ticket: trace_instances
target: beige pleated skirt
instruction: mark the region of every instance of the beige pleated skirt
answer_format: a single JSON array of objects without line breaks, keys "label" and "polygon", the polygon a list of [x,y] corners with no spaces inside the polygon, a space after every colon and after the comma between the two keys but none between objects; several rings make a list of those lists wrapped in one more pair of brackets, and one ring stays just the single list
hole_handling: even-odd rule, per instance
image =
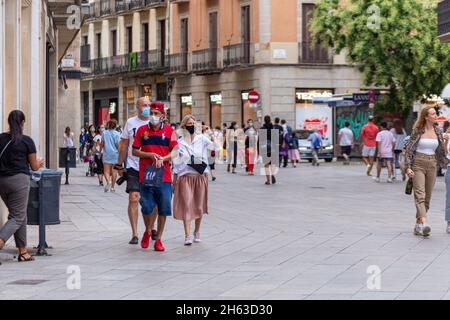
[{"label": "beige pleated skirt", "polygon": [[207,204],[208,200],[208,175],[192,174],[194,175],[186,175],[179,177],[174,189],[173,208],[173,215],[176,220],[182,220],[191,221],[202,217],[202,215],[208,213],[208,208]]}]

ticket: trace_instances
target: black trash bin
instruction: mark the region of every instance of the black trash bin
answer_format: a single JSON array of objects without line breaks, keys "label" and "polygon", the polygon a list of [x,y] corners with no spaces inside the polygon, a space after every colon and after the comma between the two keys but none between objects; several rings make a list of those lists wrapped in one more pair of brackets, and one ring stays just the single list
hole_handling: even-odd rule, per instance
[{"label": "black trash bin", "polygon": [[65,184],[69,184],[69,168],[76,168],[76,154],[77,148],[73,147],[63,147],[59,148],[59,168],[65,168],[66,179]]},{"label": "black trash bin", "polygon": [[38,255],[47,255],[46,248],[48,248],[45,238],[45,225],[55,225],[60,224],[59,210],[60,206],[60,191],[62,172],[51,169],[42,169],[37,172],[33,172],[30,184],[30,189],[27,212],[28,225],[39,225],[39,236]]}]

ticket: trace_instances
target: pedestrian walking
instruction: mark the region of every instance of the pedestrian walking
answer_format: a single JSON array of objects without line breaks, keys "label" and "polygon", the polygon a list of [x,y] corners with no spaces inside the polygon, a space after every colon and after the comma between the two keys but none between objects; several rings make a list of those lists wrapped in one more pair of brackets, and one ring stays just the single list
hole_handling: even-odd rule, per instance
[{"label": "pedestrian walking", "polygon": [[[446,196],[445,221],[446,219],[447,225],[446,231],[450,234],[450,173],[449,166],[447,166],[447,169],[445,174]],[[448,128],[444,135],[445,147],[446,147],[447,157],[450,166],[450,142],[449,144],[450,138],[450,128]]]},{"label": "pedestrian walking", "polygon": [[107,124],[106,130],[103,132],[102,137],[103,164],[106,183],[104,190],[106,192],[110,191],[115,193],[115,188],[117,173],[113,166],[118,163],[118,159],[119,151],[118,152],[120,137],[120,133],[116,130],[117,124],[117,120],[110,120]]},{"label": "pedestrian walking", "polygon": [[253,176],[254,174],[254,167],[257,160],[257,143],[258,138],[257,135],[257,131],[253,125],[253,121],[249,120],[247,123],[247,127],[245,133],[246,138],[245,139],[245,157],[247,172],[248,175]]},{"label": "pedestrian walking", "polygon": [[74,147],[74,134],[71,130],[70,127],[66,127],[64,134],[63,140],[63,144],[64,148],[70,148]]},{"label": "pedestrian walking", "polygon": [[371,172],[373,167],[374,162],[376,153],[376,137],[380,129],[375,125],[373,116],[369,116],[367,124],[363,126],[361,133],[360,138],[363,142],[362,156],[363,160],[367,167],[367,171],[366,172],[367,176],[372,176]]},{"label": "pedestrian walking", "polygon": [[396,142],[396,140],[392,132],[388,131],[387,125],[386,121],[380,124],[382,130],[376,135],[377,149],[379,154],[377,164],[377,176],[375,179],[376,182],[380,182],[380,178],[382,167],[383,161],[386,165],[388,170],[388,178],[387,183],[392,183],[393,182],[392,178],[393,168],[394,153],[393,152]]},{"label": "pedestrian walking", "polygon": [[289,140],[289,159],[294,167],[295,169],[300,160],[299,145],[299,139],[295,130],[294,129],[291,133]]},{"label": "pedestrian walking", "polygon": [[196,119],[191,115],[186,115],[181,122],[182,134],[178,140],[178,156],[174,161],[174,189],[173,210],[174,218],[183,222],[185,234],[185,240],[184,244],[187,246],[192,245],[191,230],[191,223],[195,220],[194,239],[195,243],[201,242],[200,231],[202,219],[203,215],[208,213],[208,174],[209,152],[215,149],[213,136],[209,137],[203,134],[198,134],[198,130],[196,130]]},{"label": "pedestrian walking", "polygon": [[[162,241],[162,237],[167,217],[172,215],[172,209],[171,205],[172,197],[172,177],[170,169],[170,161],[177,156],[178,143],[175,132],[169,125],[162,124],[165,113],[163,104],[159,102],[153,102],[151,105],[151,119],[149,124],[140,127],[137,131],[133,144],[133,155],[139,158],[140,201],[143,215],[150,216],[150,224],[152,227],[158,215],[157,238],[154,245],[155,251],[165,251]],[[157,213],[153,210],[157,207]]]},{"label": "pedestrian walking", "polygon": [[[148,124],[150,120],[150,116],[151,112],[150,107],[151,103],[147,98],[143,97],[138,99],[136,106],[137,115],[128,119],[123,129],[119,146],[119,155],[117,164],[115,167],[121,177],[126,177],[126,193],[128,193],[128,214],[132,233],[132,237],[128,244],[135,245],[139,244],[138,231],[138,223],[140,192],[139,171],[139,158],[133,155],[133,143],[139,128]],[[152,224],[150,224],[151,220],[149,216],[144,215],[143,218],[146,230],[141,240],[141,247],[145,249],[150,245],[150,238],[156,241],[156,231]],[[126,158],[126,168],[124,168],[124,162]]]},{"label": "pedestrian walking", "polygon": [[404,147],[405,141],[407,134],[400,119],[396,119],[393,124],[393,128],[390,131],[393,135],[396,141],[394,148],[394,161],[393,174],[393,178],[396,178],[396,172],[400,167],[400,157]]},{"label": "pedestrian walking", "polygon": [[95,167],[94,173],[97,174],[98,178],[99,186],[104,186],[103,181],[103,175],[104,167],[103,169],[102,150],[101,146],[102,142],[102,128],[100,125],[97,129],[96,134],[93,139],[93,145],[92,150],[94,159]]},{"label": "pedestrian walking", "polygon": [[278,155],[274,153],[276,153],[277,148],[277,144],[279,144],[279,130],[274,128],[269,115],[264,116],[264,122],[263,126],[259,129],[258,134],[258,152],[261,156],[263,165],[264,165],[266,177],[266,185],[276,184],[276,178],[275,178],[277,167],[273,160],[274,156],[278,161]]},{"label": "pedestrian walking", "polygon": [[222,132],[219,126],[216,126],[214,130],[213,131],[214,138],[216,143],[216,161],[219,160],[221,164],[224,160],[223,147],[224,141],[224,137]]},{"label": "pedestrian walking", "polygon": [[208,150],[209,154],[209,158],[208,164],[210,169],[210,173],[212,181],[216,181],[215,170],[215,164],[217,155],[216,148],[215,139],[213,131],[208,127],[208,126],[204,125],[202,127],[202,131],[203,135],[213,143],[214,148],[210,148],[210,150]]},{"label": "pedestrian walking", "polygon": [[316,131],[318,130],[314,130],[310,135],[308,138],[308,142],[309,140],[311,144],[311,150],[313,158],[312,163],[313,166],[319,166],[319,154],[321,151],[323,147],[322,136]]},{"label": "pedestrian walking", "polygon": [[278,164],[280,168],[282,164],[284,157],[284,152],[282,151],[284,140],[284,129],[281,125],[280,122],[280,118],[276,117],[274,120],[273,129],[278,130],[278,141],[275,142],[279,145],[277,147],[279,159],[279,163]]},{"label": "pedestrian walking", "polygon": [[406,174],[412,179],[416,211],[416,224],[414,230],[414,234],[424,236],[429,236],[431,229],[428,223],[427,214],[430,207],[431,198],[436,179],[437,165],[445,169],[449,162],[446,156],[447,154],[443,137],[441,130],[435,125],[437,114],[433,106],[423,108],[415,124],[410,138],[405,147],[406,155]]},{"label": "pedestrian walking", "polygon": [[79,140],[79,152],[80,162],[84,162],[84,160],[86,156],[86,142],[88,138],[87,128],[82,127],[80,131]]},{"label": "pedestrian walking", "polygon": [[30,137],[23,134],[23,129],[25,121],[25,116],[23,112],[19,110],[14,110],[8,115],[9,132],[0,134],[0,196],[8,209],[9,213],[8,219],[5,225],[0,228],[0,250],[4,247],[6,242],[13,236],[19,253],[18,258],[18,262],[29,261],[35,260],[28,252],[27,247],[27,209],[30,185],[30,168],[35,171],[44,166],[44,160],[37,158],[36,153],[36,147],[33,141]]},{"label": "pedestrian walking", "polygon": [[350,124],[349,122],[345,122],[344,127],[339,130],[338,137],[338,143],[340,147],[341,154],[344,158],[344,165],[349,165],[350,163],[350,157],[352,150],[354,147],[354,136],[353,132],[350,128]]},{"label": "pedestrian walking", "polygon": [[235,121],[233,121],[230,125],[226,132],[226,140],[227,160],[228,163],[227,168],[227,172],[230,172],[230,167],[232,167],[232,171],[231,171],[234,175],[236,172],[238,152],[238,131],[239,127]]}]

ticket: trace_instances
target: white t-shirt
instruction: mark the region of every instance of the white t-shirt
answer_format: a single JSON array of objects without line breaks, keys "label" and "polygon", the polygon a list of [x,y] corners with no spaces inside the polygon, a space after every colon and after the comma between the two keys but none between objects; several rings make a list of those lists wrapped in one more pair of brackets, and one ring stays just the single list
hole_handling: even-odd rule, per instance
[{"label": "white t-shirt", "polygon": [[127,162],[127,168],[131,168],[139,172],[139,158],[132,155],[132,147],[134,140],[137,131],[140,127],[148,124],[148,120],[142,120],[137,116],[128,119],[124,127],[121,135],[121,139],[129,140],[129,144]]},{"label": "white t-shirt", "polygon": [[93,138],[94,143],[95,141],[96,143],[96,149],[95,151],[99,153],[101,149],[100,144],[102,140],[102,136],[98,134]]},{"label": "white t-shirt", "polygon": [[354,138],[353,131],[348,128],[345,127],[341,129],[340,130],[338,135],[341,137],[340,142],[340,146],[351,146]]},{"label": "white t-shirt", "polygon": [[[202,161],[209,165],[209,155],[211,150],[214,149],[214,145],[210,139],[202,134],[200,134],[195,136],[195,137],[191,144],[189,145],[185,142],[183,136],[178,139],[179,148],[178,153],[178,157],[173,160],[174,165],[173,172],[178,175],[178,177],[188,174],[198,174],[198,172],[188,165],[191,161],[191,155],[194,155],[195,160],[199,163]],[[209,172],[208,168],[206,168],[205,173]]]}]

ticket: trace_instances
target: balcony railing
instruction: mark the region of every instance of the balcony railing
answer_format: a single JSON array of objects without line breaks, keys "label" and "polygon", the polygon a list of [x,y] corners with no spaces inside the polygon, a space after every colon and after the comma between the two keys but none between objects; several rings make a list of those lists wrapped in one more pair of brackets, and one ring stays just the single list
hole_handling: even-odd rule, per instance
[{"label": "balcony railing", "polygon": [[108,0],[101,0],[101,4],[100,15],[102,16],[111,14],[110,3],[110,1]]},{"label": "balcony railing", "polygon": [[184,53],[171,54],[168,56],[169,68],[169,73],[184,73],[188,71],[188,60],[189,54],[186,52],[182,52]]},{"label": "balcony railing", "polygon": [[438,36],[442,36],[447,34],[450,33],[450,0],[445,0],[438,3]]},{"label": "balcony railing", "polygon": [[145,0],[145,6],[155,5],[160,4],[165,4],[166,0]]},{"label": "balcony railing", "polygon": [[249,65],[254,63],[254,56],[252,51],[252,47],[251,43],[241,43],[241,44],[225,46],[224,49],[224,55],[223,59],[224,67],[242,66]]},{"label": "balcony railing", "polygon": [[299,64],[305,63],[318,64],[332,64],[332,56],[327,48],[325,48],[318,44],[311,46],[311,43],[307,42],[299,43]]},{"label": "balcony railing", "polygon": [[160,50],[150,50],[152,51],[134,52],[126,54],[103,58],[94,59],[90,61],[90,65],[91,71],[89,75],[95,76],[104,75],[110,75],[118,73],[138,71],[149,71],[157,73],[165,73],[167,70],[165,63],[164,53],[163,55]]},{"label": "balcony railing", "polygon": [[219,61],[219,51],[216,47],[212,49],[209,49],[192,52],[192,71],[197,72],[211,72],[218,71],[221,67]]},{"label": "balcony railing", "polygon": [[146,4],[145,5],[145,0],[130,0],[129,5],[129,9],[132,10],[144,7]]}]

